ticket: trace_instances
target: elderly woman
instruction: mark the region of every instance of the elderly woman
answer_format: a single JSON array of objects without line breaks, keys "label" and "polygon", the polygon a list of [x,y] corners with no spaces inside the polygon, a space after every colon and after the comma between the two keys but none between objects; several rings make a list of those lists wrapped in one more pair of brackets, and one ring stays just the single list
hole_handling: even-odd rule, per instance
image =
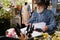
[{"label": "elderly woman", "polygon": [[45,4],[47,4],[45,0],[38,0],[37,3],[37,11],[34,11],[31,18],[29,19],[28,23],[24,24],[27,25],[25,26],[29,25],[29,23],[36,23],[45,22],[46,23],[46,27],[45,25],[41,30],[44,32],[48,32],[49,34],[53,34],[55,30],[56,26],[54,15],[52,11],[47,9],[48,5]]}]

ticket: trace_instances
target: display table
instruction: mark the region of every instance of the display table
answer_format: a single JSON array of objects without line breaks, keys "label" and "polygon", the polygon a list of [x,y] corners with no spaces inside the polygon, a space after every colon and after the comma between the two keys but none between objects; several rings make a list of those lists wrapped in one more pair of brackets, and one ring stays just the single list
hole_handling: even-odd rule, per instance
[{"label": "display table", "polygon": [[[38,36],[43,34],[43,32],[33,31],[31,35],[32,35],[32,37]],[[26,27],[21,29],[20,29],[23,34],[26,34],[27,33],[26,29],[28,28]]]},{"label": "display table", "polygon": [[0,36],[0,40],[20,40],[16,38],[11,38],[4,36]]},{"label": "display table", "polygon": [[[60,31],[56,31],[54,34],[50,35],[47,33],[40,32],[34,31],[33,30],[32,37],[28,38],[28,40],[38,40],[36,39],[41,40],[60,40]],[[26,31],[26,28],[22,28],[24,29],[20,29],[25,36]],[[10,30],[8,31],[13,31],[11,30]],[[20,36],[19,39],[21,38]],[[22,38],[24,38],[23,36]],[[27,36],[27,35],[26,34],[26,36]]]}]

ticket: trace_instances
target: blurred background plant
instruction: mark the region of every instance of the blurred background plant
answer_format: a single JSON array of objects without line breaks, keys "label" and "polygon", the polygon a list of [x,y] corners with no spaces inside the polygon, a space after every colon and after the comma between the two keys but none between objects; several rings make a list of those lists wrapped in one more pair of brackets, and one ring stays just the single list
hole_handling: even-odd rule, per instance
[{"label": "blurred background plant", "polygon": [[56,15],[55,17],[56,21],[60,21],[60,15]]},{"label": "blurred background plant", "polygon": [[55,17],[57,29],[57,31],[60,31],[60,15],[56,15]]},{"label": "blurred background plant", "polygon": [[2,0],[2,3],[4,7],[10,7],[11,3],[11,0]]},{"label": "blurred background plant", "polygon": [[1,7],[0,10],[0,29],[1,27],[0,32],[0,36],[5,35],[5,31],[10,28],[10,18],[11,20],[14,16],[12,12],[11,12],[9,8],[6,8],[6,9],[3,7]]},{"label": "blurred background plant", "polygon": [[2,8],[0,10],[0,19],[4,18],[5,19],[10,19],[14,17],[13,13],[10,11],[8,10],[10,9],[6,9]]}]

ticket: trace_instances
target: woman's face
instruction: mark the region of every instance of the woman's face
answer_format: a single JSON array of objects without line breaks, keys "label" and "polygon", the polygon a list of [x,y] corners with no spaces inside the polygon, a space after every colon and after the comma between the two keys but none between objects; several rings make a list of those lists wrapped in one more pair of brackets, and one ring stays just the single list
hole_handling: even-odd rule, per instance
[{"label": "woman's face", "polygon": [[39,13],[43,12],[44,8],[45,8],[44,5],[37,5],[37,12]]}]

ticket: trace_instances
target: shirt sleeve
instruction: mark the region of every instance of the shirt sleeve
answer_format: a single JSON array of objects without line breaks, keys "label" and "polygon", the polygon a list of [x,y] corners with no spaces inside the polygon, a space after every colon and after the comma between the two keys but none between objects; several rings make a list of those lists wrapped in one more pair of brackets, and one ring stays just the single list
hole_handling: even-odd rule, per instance
[{"label": "shirt sleeve", "polygon": [[31,17],[28,21],[28,23],[33,23],[35,19],[35,13],[33,13]]},{"label": "shirt sleeve", "polygon": [[50,22],[49,20],[49,25],[47,25],[49,30],[54,30],[52,29],[56,27],[56,24],[53,12],[51,12],[50,19],[49,18]]}]

